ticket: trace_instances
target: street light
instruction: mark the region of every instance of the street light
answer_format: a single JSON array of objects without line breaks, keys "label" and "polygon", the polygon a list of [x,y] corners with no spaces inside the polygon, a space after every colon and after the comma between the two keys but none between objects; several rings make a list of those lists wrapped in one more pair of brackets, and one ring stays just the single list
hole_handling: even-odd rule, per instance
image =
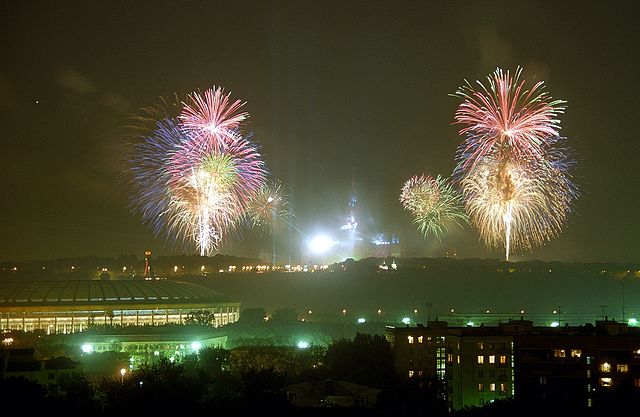
[{"label": "street light", "polygon": [[125,373],[126,375],[127,370],[125,368],[121,368],[120,370],[121,378],[121,384],[123,384]]}]

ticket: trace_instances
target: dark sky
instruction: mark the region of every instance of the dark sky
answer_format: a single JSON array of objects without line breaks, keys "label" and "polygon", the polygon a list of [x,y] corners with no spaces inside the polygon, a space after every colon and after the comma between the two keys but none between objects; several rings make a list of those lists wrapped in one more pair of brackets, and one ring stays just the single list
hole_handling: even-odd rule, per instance
[{"label": "dark sky", "polygon": [[[552,96],[569,102],[561,130],[577,155],[576,180],[582,193],[561,236],[525,258],[595,261],[638,261],[640,253],[638,146],[638,87],[640,31],[637,2],[529,1],[416,1],[322,1],[92,2],[7,0],[0,4],[0,119],[2,126],[0,157],[0,261],[131,253],[141,254],[148,246],[158,253],[181,252],[153,236],[128,209],[128,189],[120,181],[123,169],[121,145],[130,140],[129,117],[162,96],[220,85],[246,102],[251,124],[273,175],[293,185],[298,227],[308,232],[337,225],[345,209],[354,168],[361,205],[379,231],[400,231],[405,241],[418,243],[422,254],[436,256],[453,249],[462,257],[500,257],[500,252],[486,250],[471,227],[451,234],[439,242],[421,240],[397,200],[401,186],[408,177],[421,172],[449,175],[454,167],[454,151],[460,140],[452,120],[458,100],[449,96],[465,79],[482,79],[498,66],[512,70],[521,64],[526,79],[544,79]],[[259,243],[232,244],[223,251],[252,256]]]}]

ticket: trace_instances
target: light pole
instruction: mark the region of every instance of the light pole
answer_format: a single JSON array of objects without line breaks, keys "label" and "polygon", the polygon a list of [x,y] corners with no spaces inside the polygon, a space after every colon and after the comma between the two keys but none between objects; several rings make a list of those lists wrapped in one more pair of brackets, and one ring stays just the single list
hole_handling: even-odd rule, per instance
[{"label": "light pole", "polygon": [[622,322],[625,322],[625,288],[624,279],[620,281],[622,288]]},{"label": "light pole", "polygon": [[343,322],[343,336],[345,340],[347,337],[347,321],[346,316],[347,310],[343,308],[342,310]]}]

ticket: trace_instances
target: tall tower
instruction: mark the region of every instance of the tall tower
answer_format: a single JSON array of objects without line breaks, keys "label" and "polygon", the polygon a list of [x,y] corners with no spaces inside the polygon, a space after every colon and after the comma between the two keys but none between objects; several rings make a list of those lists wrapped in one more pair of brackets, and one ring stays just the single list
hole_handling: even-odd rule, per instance
[{"label": "tall tower", "polygon": [[352,172],[352,180],[351,191],[349,196],[348,209],[347,229],[349,234],[348,239],[349,252],[349,256],[355,259],[356,257],[356,241],[358,225],[358,205],[356,188],[355,173],[355,166]]},{"label": "tall tower", "polygon": [[151,257],[152,253],[151,250],[146,250],[144,254],[145,254],[145,267],[143,276],[146,279],[152,278],[153,274],[151,263]]}]

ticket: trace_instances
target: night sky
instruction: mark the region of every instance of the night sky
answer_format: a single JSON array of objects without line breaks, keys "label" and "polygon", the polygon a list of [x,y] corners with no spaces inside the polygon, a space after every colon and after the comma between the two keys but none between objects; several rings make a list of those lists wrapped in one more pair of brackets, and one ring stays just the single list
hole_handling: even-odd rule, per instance
[{"label": "night sky", "polygon": [[[569,102],[561,124],[578,161],[575,179],[582,193],[560,238],[515,259],[598,261],[639,261],[640,249],[638,149],[638,120],[640,27],[636,2],[535,1],[501,2],[290,1],[127,2],[9,1],[0,4],[0,118],[2,125],[0,156],[0,260],[44,259],[90,255],[140,254],[149,247],[157,254],[182,253],[182,249],[155,237],[128,208],[128,188],[123,182],[122,145],[133,140],[129,118],[162,97],[218,85],[245,101],[251,119],[247,127],[255,133],[272,174],[292,185],[298,226],[309,233],[338,227],[345,212],[354,171],[361,210],[378,231],[400,233],[418,255],[437,256],[453,250],[461,257],[501,257],[501,251],[486,249],[470,226],[444,237],[442,242],[421,239],[398,201],[401,186],[411,175],[422,173],[449,175],[454,167],[454,152],[460,141],[452,121],[459,100],[448,96],[466,79],[482,79],[497,67],[514,70],[521,64],[526,79],[544,79],[551,95]],[[224,248],[221,252],[254,256],[264,244],[247,237]]]}]

